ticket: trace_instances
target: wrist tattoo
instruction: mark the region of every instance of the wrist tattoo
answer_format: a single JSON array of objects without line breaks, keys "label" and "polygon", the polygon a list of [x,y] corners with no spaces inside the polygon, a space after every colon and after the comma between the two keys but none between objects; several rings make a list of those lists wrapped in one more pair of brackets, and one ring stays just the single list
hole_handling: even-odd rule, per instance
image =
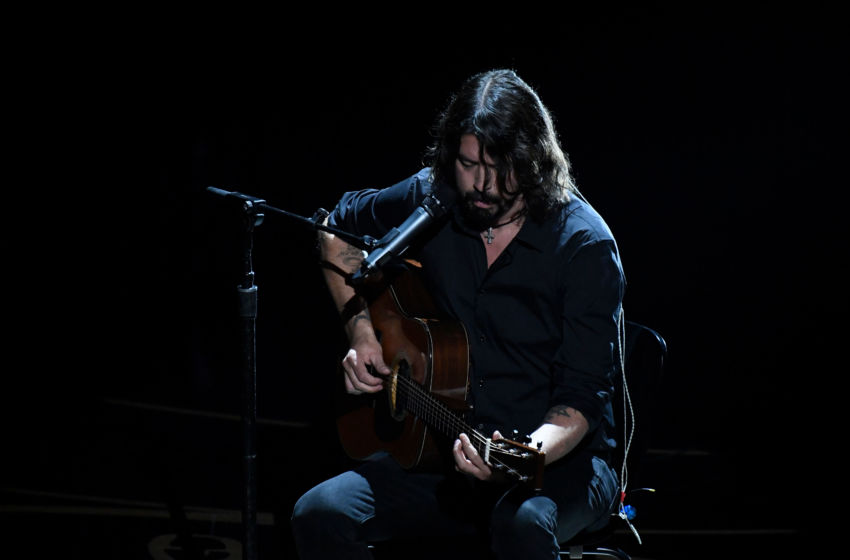
[{"label": "wrist tattoo", "polygon": [[365,318],[366,320],[370,319],[368,311],[368,304],[364,298],[356,294],[343,306],[341,313],[341,317],[343,325],[347,323],[352,319],[359,316],[358,320]]},{"label": "wrist tattoo", "polygon": [[363,320],[371,322],[371,318],[367,312],[363,312],[354,316],[351,321],[351,326],[354,327],[359,321]]}]

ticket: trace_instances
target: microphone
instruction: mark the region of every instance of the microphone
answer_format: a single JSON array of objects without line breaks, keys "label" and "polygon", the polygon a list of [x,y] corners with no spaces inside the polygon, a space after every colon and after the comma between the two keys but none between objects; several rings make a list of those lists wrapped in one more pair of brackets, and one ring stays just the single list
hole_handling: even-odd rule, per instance
[{"label": "microphone", "polygon": [[251,204],[265,203],[265,200],[238,192],[234,191],[228,191],[211,186],[207,186],[206,191],[221,197],[238,201],[242,203],[253,203]]},{"label": "microphone", "polygon": [[377,243],[375,247],[361,263],[361,268],[352,275],[353,282],[362,280],[377,270],[388,260],[402,255],[410,245],[413,239],[421,232],[446,213],[446,208],[433,193],[429,193],[411,215],[399,226],[391,230]]}]

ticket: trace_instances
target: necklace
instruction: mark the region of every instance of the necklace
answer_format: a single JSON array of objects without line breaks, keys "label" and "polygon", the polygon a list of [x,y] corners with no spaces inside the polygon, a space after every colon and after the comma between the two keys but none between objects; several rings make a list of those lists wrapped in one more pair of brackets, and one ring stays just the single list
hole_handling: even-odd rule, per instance
[{"label": "necklace", "polygon": [[498,224],[494,226],[488,227],[486,234],[484,234],[488,245],[491,244],[494,238],[493,231],[494,230],[510,224],[518,220],[523,217],[526,213],[525,208],[519,212],[512,218],[504,223]]}]

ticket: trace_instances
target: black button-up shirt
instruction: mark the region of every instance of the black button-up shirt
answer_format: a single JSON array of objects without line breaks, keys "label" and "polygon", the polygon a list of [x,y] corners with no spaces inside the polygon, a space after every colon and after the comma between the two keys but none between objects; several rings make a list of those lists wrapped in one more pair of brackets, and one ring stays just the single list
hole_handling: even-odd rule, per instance
[{"label": "black button-up shirt", "polygon": [[[469,423],[488,435],[496,428],[506,435],[515,429],[521,434],[532,433],[552,406],[565,405],[579,410],[589,422],[591,431],[581,446],[594,453],[603,453],[613,446],[611,398],[614,374],[618,371],[618,322],[626,284],[615,240],[605,222],[588,203],[574,195],[564,208],[541,223],[526,219],[520,231],[489,269],[480,233],[466,228],[454,211],[403,255],[421,261],[424,280],[435,304],[451,318],[461,321],[467,330],[470,355],[470,401],[474,408]],[[346,192],[332,213],[328,224],[355,234],[379,238],[404,221],[433,189],[442,201],[448,187],[433,188],[428,179],[428,168],[389,188]]]}]

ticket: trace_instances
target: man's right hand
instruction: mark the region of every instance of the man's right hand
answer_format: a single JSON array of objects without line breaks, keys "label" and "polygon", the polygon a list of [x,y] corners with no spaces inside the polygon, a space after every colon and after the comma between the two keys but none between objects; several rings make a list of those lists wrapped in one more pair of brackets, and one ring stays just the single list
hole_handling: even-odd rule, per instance
[{"label": "man's right hand", "polygon": [[389,375],[392,371],[384,362],[382,349],[374,334],[370,336],[362,336],[352,341],[351,347],[342,361],[345,378],[346,391],[351,394],[374,393],[380,391],[383,387],[383,379],[373,374]]}]

